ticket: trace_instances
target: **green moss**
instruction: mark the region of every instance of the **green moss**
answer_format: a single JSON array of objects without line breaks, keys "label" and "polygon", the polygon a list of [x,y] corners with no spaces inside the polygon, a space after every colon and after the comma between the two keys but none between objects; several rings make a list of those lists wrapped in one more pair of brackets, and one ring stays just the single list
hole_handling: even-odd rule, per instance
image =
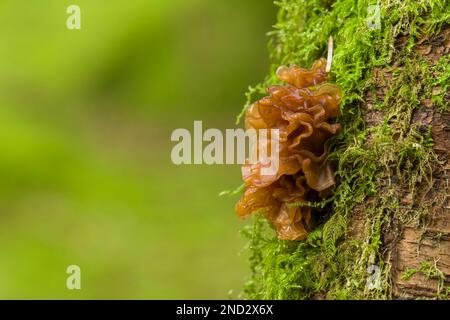
[{"label": "green moss", "polygon": [[432,262],[428,261],[422,261],[418,268],[407,268],[404,272],[401,277],[402,280],[407,281],[414,275],[418,273],[422,274],[429,279],[437,280],[438,286],[436,294],[437,298],[444,298],[448,296],[448,288],[445,287],[445,276],[443,272],[437,267],[437,261]]},{"label": "green moss", "polygon": [[[332,140],[332,151],[328,159],[336,163],[336,174],[339,182],[332,196],[312,205],[320,211],[317,229],[312,232],[306,241],[288,242],[276,239],[274,232],[263,219],[257,218],[251,228],[244,232],[249,238],[251,276],[245,287],[245,297],[252,299],[307,299],[317,296],[337,299],[390,298],[392,294],[389,280],[390,266],[383,258],[382,229],[391,223],[394,217],[402,221],[422,223],[429,205],[422,197],[432,185],[432,171],[438,162],[431,148],[433,144],[429,130],[411,124],[413,112],[421,107],[421,100],[431,97],[443,109],[448,83],[448,59],[441,59],[435,66],[417,56],[413,49],[419,35],[431,36],[439,32],[444,22],[450,20],[446,1],[408,1],[400,0],[380,1],[381,17],[381,29],[370,30],[367,23],[368,7],[378,1],[357,0],[284,0],[275,2],[279,7],[278,20],[270,36],[270,54],[272,65],[268,76],[263,83],[249,89],[246,107],[265,92],[265,87],[276,83],[275,70],[282,64],[296,64],[307,66],[320,57],[325,56],[328,37],[332,35],[334,39],[333,79],[346,93],[341,106],[342,115],[339,120],[343,128],[342,132]],[[363,119],[364,98],[367,92],[377,92],[374,68],[391,77],[377,80],[388,84],[385,98],[373,104],[382,115],[382,122],[368,129]],[[351,238],[347,233],[352,224],[352,214],[359,205],[362,223],[359,237]],[[367,286],[369,275],[367,268],[376,265],[378,286]],[[409,194],[412,200],[410,204],[400,204],[399,193]],[[405,45],[397,45],[398,37],[406,37]],[[441,90],[437,95],[436,86]]]},{"label": "green moss", "polygon": [[439,107],[441,111],[449,111],[449,102],[448,104],[449,97],[450,73],[450,56],[446,55],[441,57],[437,64],[432,68],[432,73],[430,76],[430,81],[432,89],[431,96],[432,94],[432,101],[435,105]]}]

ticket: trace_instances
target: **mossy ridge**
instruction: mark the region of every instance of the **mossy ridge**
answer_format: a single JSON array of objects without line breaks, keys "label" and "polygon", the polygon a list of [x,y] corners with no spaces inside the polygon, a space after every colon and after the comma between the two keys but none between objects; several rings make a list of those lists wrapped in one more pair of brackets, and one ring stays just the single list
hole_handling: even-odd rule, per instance
[{"label": "mossy ridge", "polygon": [[[277,240],[267,223],[262,218],[255,218],[254,225],[244,231],[250,239],[250,260],[252,276],[245,286],[244,297],[251,299],[305,299],[309,298],[360,299],[392,298],[389,270],[381,245],[382,228],[391,223],[393,218],[424,223],[430,203],[421,200],[431,186],[433,168],[439,164],[433,151],[429,131],[411,124],[412,112],[419,107],[421,99],[432,97],[444,109],[443,93],[448,84],[448,59],[442,59],[435,66],[417,56],[413,50],[416,39],[419,35],[431,36],[439,32],[443,24],[449,22],[448,1],[414,1],[392,0],[380,1],[382,29],[372,31],[367,24],[367,12],[369,5],[376,5],[377,1],[284,0],[275,2],[279,7],[278,21],[270,35],[270,55],[273,63],[270,74],[265,81],[249,90],[247,106],[259,96],[265,93],[264,88],[277,82],[274,71],[281,65],[295,63],[307,67],[316,59],[326,54],[327,39],[331,34],[334,38],[335,46],[332,70],[336,83],[343,89],[345,96],[341,106],[342,116],[339,120],[344,130],[333,140],[333,151],[328,158],[337,162],[337,175],[339,182],[332,197],[314,206],[325,207],[324,221],[302,242],[288,242]],[[362,114],[365,92],[377,90],[373,74],[374,68],[393,70],[389,89],[384,99],[376,102],[377,109],[383,112],[384,121],[367,129]],[[364,226],[359,240],[344,236],[350,227],[349,215],[358,204],[364,204]],[[381,284],[378,289],[369,290],[366,283],[368,277],[367,268],[371,265],[378,265]],[[415,200],[409,204],[399,204],[399,186]],[[440,95],[433,95],[434,86],[441,86]],[[406,37],[404,44],[396,45],[398,37]]]}]

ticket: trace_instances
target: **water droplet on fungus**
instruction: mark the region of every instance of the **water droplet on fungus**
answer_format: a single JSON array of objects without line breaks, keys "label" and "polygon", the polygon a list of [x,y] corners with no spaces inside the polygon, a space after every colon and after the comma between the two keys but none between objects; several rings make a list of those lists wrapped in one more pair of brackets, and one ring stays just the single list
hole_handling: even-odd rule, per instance
[{"label": "water droplet on fungus", "polygon": [[307,206],[296,206],[291,204],[302,202],[311,202],[328,192],[335,184],[333,171],[326,159],[328,151],[327,140],[339,132],[341,126],[330,121],[340,115],[339,109],[342,93],[339,87],[327,82],[326,59],[320,59],[314,63],[310,70],[295,66],[282,66],[277,71],[277,77],[288,85],[282,86],[273,86],[267,89],[268,95],[250,106],[245,113],[245,129],[278,129],[280,133],[279,168],[275,175],[262,176],[260,163],[245,163],[242,167],[242,175],[246,186],[243,196],[236,205],[236,211],[239,216],[245,218],[256,212],[264,214],[276,230],[279,238],[283,240],[304,240],[312,228],[312,219],[313,209]]}]

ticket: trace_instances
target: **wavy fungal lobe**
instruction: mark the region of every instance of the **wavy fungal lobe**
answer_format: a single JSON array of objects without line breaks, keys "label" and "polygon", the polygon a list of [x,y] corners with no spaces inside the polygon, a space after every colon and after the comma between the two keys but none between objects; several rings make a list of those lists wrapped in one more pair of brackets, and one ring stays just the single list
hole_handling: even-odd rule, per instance
[{"label": "wavy fungal lobe", "polygon": [[242,166],[242,175],[246,186],[244,194],[236,205],[236,211],[239,216],[245,218],[256,212],[264,214],[276,230],[279,238],[285,240],[304,240],[313,227],[312,216],[312,208],[300,204],[304,202],[312,202],[325,195],[334,186],[335,182],[332,167],[326,162],[327,152],[327,140],[340,131],[340,125],[330,121],[340,115],[339,106],[342,96],[340,87],[327,82],[326,59],[320,59],[314,63],[310,70],[296,66],[280,67],[277,71],[277,77],[288,85],[272,86],[267,89],[269,95],[256,102],[247,109],[245,117],[245,129],[279,129],[279,164],[277,172],[269,176],[261,174],[262,163],[257,162],[252,164],[246,163]]}]

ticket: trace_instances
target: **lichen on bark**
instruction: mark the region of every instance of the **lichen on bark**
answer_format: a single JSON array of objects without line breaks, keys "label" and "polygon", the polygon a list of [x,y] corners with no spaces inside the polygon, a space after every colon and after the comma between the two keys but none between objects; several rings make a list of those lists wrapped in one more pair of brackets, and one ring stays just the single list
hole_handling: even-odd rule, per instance
[{"label": "lichen on bark", "polygon": [[[279,7],[278,21],[270,35],[270,52],[272,67],[264,82],[250,89],[248,95],[249,103],[264,93],[263,88],[277,83],[275,72],[278,66],[288,64],[311,65],[312,61],[325,56],[328,37],[332,35],[334,39],[334,56],[331,73],[344,94],[339,121],[343,129],[332,141],[332,152],[327,159],[335,163],[337,184],[333,195],[315,206],[320,213],[318,226],[304,241],[292,242],[277,240],[272,230],[263,219],[256,218],[253,225],[243,231],[249,238],[251,275],[244,288],[244,297],[251,299],[340,299],[449,298],[450,240],[448,190],[449,60],[450,41],[448,24],[450,19],[449,2],[442,0],[429,1],[395,0],[372,1],[352,0],[284,0],[276,2]],[[374,28],[369,22],[370,6],[378,6],[380,14],[380,28]]]}]

